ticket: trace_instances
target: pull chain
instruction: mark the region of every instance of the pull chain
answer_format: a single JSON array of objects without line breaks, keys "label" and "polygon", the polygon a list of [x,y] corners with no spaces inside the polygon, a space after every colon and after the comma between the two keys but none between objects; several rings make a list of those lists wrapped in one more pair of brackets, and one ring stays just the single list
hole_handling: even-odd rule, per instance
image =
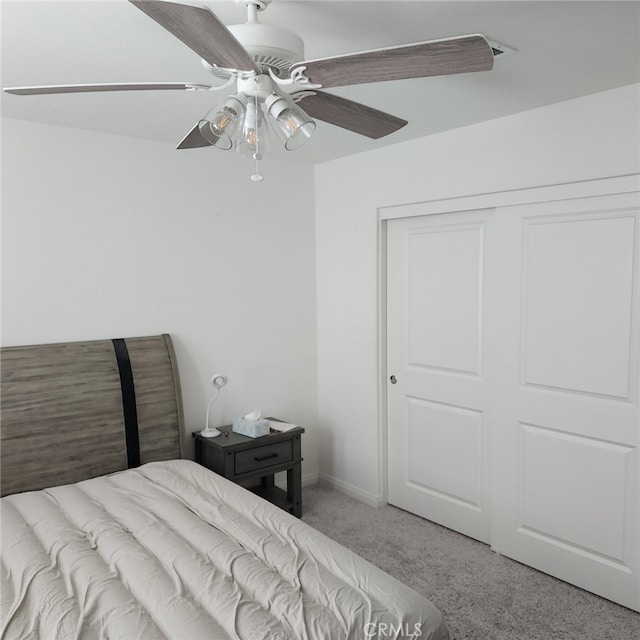
[{"label": "pull chain", "polygon": [[255,173],[251,176],[251,180],[258,183],[264,179],[260,172],[259,163],[261,157],[259,145],[261,144],[261,132],[259,128],[259,112],[258,97],[256,93],[255,97],[255,111],[256,115],[255,132],[256,136],[255,147],[255,151],[253,155],[255,162]]}]

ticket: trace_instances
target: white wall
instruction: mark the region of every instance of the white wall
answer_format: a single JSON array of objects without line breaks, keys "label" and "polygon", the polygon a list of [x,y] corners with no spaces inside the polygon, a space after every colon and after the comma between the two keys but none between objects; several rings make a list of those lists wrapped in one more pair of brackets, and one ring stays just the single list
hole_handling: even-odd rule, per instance
[{"label": "white wall", "polygon": [[316,241],[318,305],[318,422],[321,476],[342,489],[370,503],[379,504],[384,494],[380,464],[384,453],[379,406],[379,250],[378,207],[622,175],[640,172],[640,85],[634,85],[546,107],[316,166]]},{"label": "white wall", "polygon": [[[378,207],[640,172],[639,88],[638,84],[321,165],[314,169],[268,161],[263,184],[251,183],[247,161],[208,149],[179,152],[159,143],[8,120],[3,121],[2,138],[2,341],[4,345],[151,334],[168,331],[174,336],[182,377],[188,428],[199,428],[209,395],[208,377],[219,370],[230,376],[230,383],[220,395],[214,422],[225,422],[259,404],[265,412],[310,426],[304,439],[304,474],[313,480],[318,470],[316,454],[319,450],[321,475],[361,499],[378,504],[384,492],[380,471],[379,358]],[[315,182],[315,246],[314,241],[314,178]]]},{"label": "white wall", "polygon": [[210,376],[218,371],[228,375],[229,382],[215,403],[212,423],[226,423],[259,405],[265,413],[310,427],[303,439],[304,460],[303,473],[309,481],[317,477],[317,460],[313,426],[316,420],[316,359],[313,172],[311,168],[269,161],[264,162],[264,183],[251,183],[252,164],[243,158],[209,149],[175,151],[172,145],[13,120],[2,120],[2,345],[12,345],[170,333],[173,337],[179,362],[188,431],[201,428],[211,391]]}]

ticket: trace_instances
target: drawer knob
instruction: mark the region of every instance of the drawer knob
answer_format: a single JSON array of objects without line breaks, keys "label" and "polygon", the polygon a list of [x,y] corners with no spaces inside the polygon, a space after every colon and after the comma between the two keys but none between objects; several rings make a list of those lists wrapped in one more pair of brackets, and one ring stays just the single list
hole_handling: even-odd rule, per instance
[{"label": "drawer knob", "polygon": [[258,456],[254,457],[254,460],[258,462],[278,457],[278,453],[274,453],[276,452],[270,454],[262,456]]}]

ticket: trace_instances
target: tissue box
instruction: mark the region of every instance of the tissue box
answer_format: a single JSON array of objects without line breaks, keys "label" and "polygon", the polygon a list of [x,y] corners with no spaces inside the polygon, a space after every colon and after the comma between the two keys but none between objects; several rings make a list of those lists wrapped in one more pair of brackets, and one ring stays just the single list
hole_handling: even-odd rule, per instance
[{"label": "tissue box", "polygon": [[232,427],[232,431],[252,438],[268,435],[270,431],[269,421],[265,419],[252,420],[244,418],[234,418]]}]

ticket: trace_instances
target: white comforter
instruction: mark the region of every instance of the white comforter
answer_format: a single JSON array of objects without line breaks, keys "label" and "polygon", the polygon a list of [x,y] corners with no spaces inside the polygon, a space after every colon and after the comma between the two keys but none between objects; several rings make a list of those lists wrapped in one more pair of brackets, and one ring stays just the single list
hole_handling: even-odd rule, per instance
[{"label": "white comforter", "polygon": [[444,639],[449,636],[438,612],[431,603],[377,568],[290,515],[191,461],[178,460],[148,464],[139,468],[70,485],[2,498],[1,640],[121,639],[125,640],[167,638],[186,640],[241,638],[248,640],[406,638]]}]

